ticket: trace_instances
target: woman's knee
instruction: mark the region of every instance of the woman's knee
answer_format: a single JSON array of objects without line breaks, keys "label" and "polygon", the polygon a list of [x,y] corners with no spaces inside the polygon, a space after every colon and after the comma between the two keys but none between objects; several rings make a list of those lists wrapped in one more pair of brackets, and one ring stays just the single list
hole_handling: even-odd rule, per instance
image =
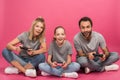
[{"label": "woman's knee", "polygon": [[2,56],[9,62],[11,62],[13,60],[13,56],[10,50],[9,50],[5,48],[2,52]]},{"label": "woman's knee", "polygon": [[39,54],[39,56],[38,57],[41,63],[44,62],[45,62],[45,55],[43,54]]},{"label": "woman's knee", "polygon": [[9,50],[5,48],[4,50],[3,48],[2,55],[4,57],[5,57],[9,55]]}]

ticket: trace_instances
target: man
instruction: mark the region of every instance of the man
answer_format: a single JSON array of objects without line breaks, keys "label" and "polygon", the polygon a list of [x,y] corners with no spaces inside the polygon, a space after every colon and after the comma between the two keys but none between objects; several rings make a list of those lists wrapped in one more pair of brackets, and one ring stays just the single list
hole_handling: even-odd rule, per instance
[{"label": "man", "polygon": [[[92,71],[99,71],[99,72],[103,71],[118,70],[119,68],[120,67],[116,64],[112,64],[115,62],[119,59],[119,56],[117,52],[109,52],[104,38],[101,34],[94,31],[92,31],[92,27],[93,25],[92,20],[88,17],[84,17],[80,19],[79,22],[79,27],[81,31],[80,33],[79,31],[79,33],[75,35],[74,40],[74,45],[77,52],[77,58],[76,56],[77,60],[76,58],[77,62],[81,65],[81,67],[85,69],[85,73],[90,73]],[[102,53],[101,55],[98,51],[99,47],[101,48],[102,52]]]}]

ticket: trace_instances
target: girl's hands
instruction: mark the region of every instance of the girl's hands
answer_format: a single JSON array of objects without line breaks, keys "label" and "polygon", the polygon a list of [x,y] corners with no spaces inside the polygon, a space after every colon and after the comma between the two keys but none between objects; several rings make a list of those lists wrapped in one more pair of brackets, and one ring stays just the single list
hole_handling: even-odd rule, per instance
[{"label": "girl's hands", "polygon": [[61,63],[57,63],[55,60],[54,62],[52,62],[51,66],[54,68],[58,66],[60,66],[64,69],[67,68],[68,64],[65,62],[64,61],[61,65]]},{"label": "girl's hands", "polygon": [[64,61],[62,67],[63,69],[67,68],[68,64],[65,62]]},{"label": "girl's hands", "polygon": [[57,67],[57,62],[55,61],[54,62],[53,61],[51,65],[53,68]]}]

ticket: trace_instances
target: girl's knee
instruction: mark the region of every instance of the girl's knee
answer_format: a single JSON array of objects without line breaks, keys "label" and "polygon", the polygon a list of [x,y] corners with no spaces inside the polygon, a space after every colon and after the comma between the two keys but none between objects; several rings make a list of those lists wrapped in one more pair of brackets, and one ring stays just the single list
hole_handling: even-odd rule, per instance
[{"label": "girl's knee", "polygon": [[71,66],[72,65],[71,67],[75,69],[75,71],[79,71],[80,67],[80,64],[76,62],[72,62]]},{"label": "girl's knee", "polygon": [[75,63],[76,72],[77,70],[78,72],[80,68],[80,64],[79,63]]},{"label": "girl's knee", "polygon": [[38,66],[40,70],[43,70],[45,68],[45,64],[47,63],[40,63]]}]

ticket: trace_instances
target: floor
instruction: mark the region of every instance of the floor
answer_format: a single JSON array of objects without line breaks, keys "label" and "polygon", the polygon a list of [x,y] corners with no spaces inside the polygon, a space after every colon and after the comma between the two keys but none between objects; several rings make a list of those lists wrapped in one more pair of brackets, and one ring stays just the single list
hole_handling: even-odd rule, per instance
[{"label": "floor", "polygon": [[[10,65],[5,61],[1,55],[0,56],[0,80],[120,80],[120,70],[116,71],[104,72],[93,72],[89,74],[85,74],[82,72],[78,72],[79,76],[79,78],[75,79],[66,78],[62,78],[53,76],[49,76],[45,77],[41,76],[39,72],[38,75],[36,78],[32,78],[24,76],[24,74],[20,73],[22,74],[16,75],[8,75],[4,73],[5,66],[6,67]],[[116,62],[120,67],[120,60]],[[119,52],[120,54],[120,50],[119,49],[115,49]]]}]

